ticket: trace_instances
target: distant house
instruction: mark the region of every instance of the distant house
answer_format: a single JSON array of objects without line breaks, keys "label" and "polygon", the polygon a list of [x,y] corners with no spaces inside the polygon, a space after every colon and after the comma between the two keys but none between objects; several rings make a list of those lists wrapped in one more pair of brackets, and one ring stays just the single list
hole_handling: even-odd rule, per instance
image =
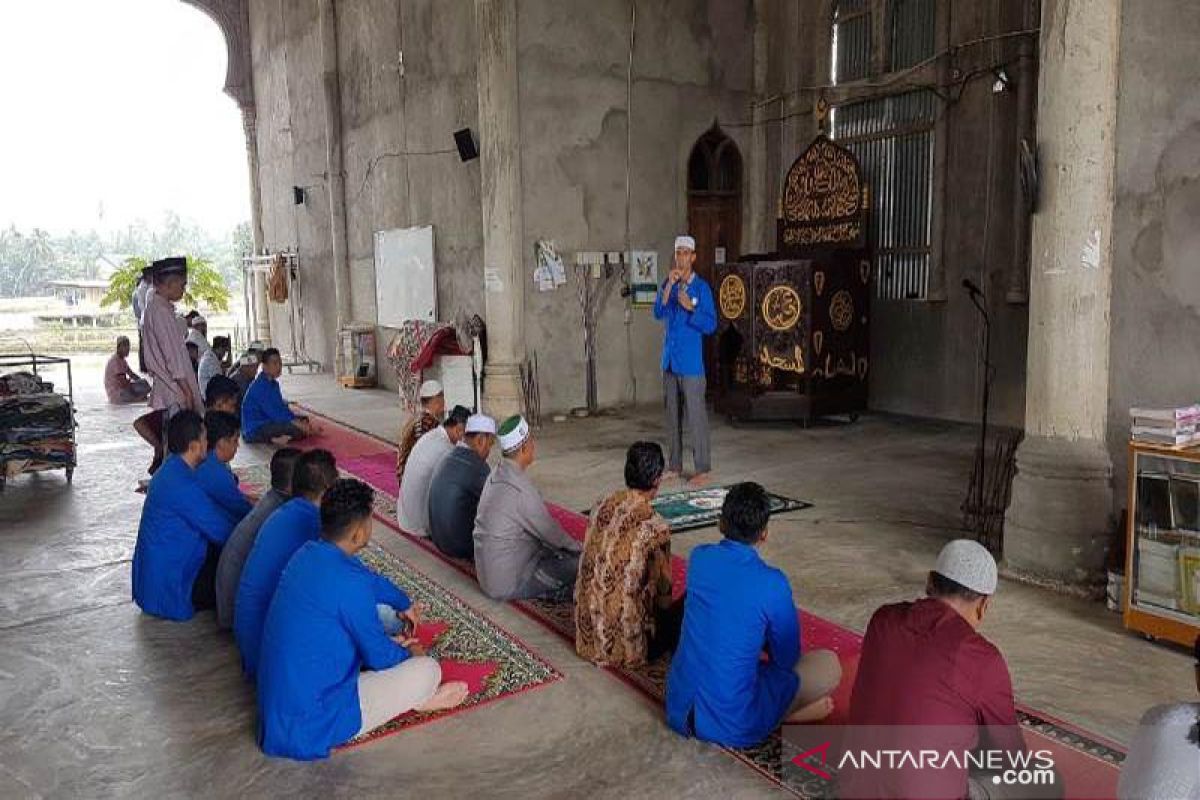
[{"label": "distant house", "polygon": [[90,279],[77,279],[75,280],[56,280],[48,282],[55,296],[62,302],[64,307],[62,311],[37,314],[35,318],[39,325],[61,325],[69,327],[105,327],[119,324],[123,312],[101,308],[100,302],[109,289],[108,280]]}]

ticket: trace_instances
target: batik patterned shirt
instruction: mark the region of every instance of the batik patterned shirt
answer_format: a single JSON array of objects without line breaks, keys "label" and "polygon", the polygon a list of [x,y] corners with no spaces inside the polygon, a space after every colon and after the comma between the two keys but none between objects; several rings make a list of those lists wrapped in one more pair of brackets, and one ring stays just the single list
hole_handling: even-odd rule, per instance
[{"label": "batik patterned shirt", "polygon": [[597,664],[634,667],[645,664],[649,637],[654,633],[656,607],[669,603],[671,595],[671,574],[670,529],[667,521],[654,511],[648,497],[637,491],[622,490],[602,500],[591,513],[575,590],[576,648],[579,655]]}]

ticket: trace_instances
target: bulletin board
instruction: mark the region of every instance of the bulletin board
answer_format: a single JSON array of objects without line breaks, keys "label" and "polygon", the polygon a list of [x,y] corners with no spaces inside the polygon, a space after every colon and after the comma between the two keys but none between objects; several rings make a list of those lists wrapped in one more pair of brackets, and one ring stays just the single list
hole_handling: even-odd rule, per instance
[{"label": "bulletin board", "polygon": [[437,280],[434,256],[434,230],[432,225],[379,231],[374,234],[374,255],[378,326],[384,327],[399,327],[404,321],[412,319],[433,322],[437,320]]}]

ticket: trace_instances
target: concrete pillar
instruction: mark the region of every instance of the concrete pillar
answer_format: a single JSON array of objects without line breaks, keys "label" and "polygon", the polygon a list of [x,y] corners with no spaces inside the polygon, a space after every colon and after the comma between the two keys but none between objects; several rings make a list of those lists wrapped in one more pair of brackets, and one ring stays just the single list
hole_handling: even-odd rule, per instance
[{"label": "concrete pillar", "polygon": [[1017,454],[1017,474],[1006,519],[1004,557],[1009,571],[1080,584],[1100,574],[1112,515],[1111,464],[1105,443],[1108,400],[1112,231],[1115,194],[1115,136],[1121,3],[1114,0],[1049,0],[1043,4],[1038,118],[1043,204],[1032,225],[1026,417],[1026,437]]},{"label": "concrete pillar", "polygon": [[[261,184],[259,176],[259,163],[256,128],[256,111],[254,105],[242,105],[241,108],[250,177],[251,207],[251,229],[254,255],[262,253],[265,246],[262,219],[261,196]],[[263,273],[255,272],[251,278],[252,284],[249,288],[252,300],[250,311],[251,318],[247,320],[251,339],[260,341],[269,346],[271,339],[269,309],[267,299],[266,278]]]},{"label": "concrete pillar", "polygon": [[339,330],[349,320],[351,313],[351,287],[348,254],[345,179],[343,164],[340,88],[338,61],[336,0],[319,0],[323,92],[326,135],[326,178],[330,215],[332,263],[337,314],[337,326]]},{"label": "concrete pillar", "polygon": [[489,356],[484,371],[484,407],[498,419],[521,411],[520,365],[526,357],[523,321],[525,283],[517,60],[517,0],[475,0],[477,35],[477,69],[484,266],[484,292]]},{"label": "concrete pillar", "polygon": [[754,102],[752,114],[748,213],[748,241],[742,252],[764,253],[774,250],[775,201],[769,196],[771,160],[768,154],[768,114],[772,109],[782,106],[778,98],[768,98],[769,38],[769,0],[754,0],[755,22],[753,48],[753,80]]}]

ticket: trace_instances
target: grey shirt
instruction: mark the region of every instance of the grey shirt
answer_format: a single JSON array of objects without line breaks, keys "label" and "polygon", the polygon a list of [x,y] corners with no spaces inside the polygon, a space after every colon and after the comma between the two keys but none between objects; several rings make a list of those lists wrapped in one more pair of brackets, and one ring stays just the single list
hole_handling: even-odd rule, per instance
[{"label": "grey shirt", "polygon": [[216,575],[216,612],[219,629],[228,630],[233,626],[235,600],[243,568],[261,527],[268,517],[279,507],[288,500],[288,496],[270,488],[247,515],[239,522],[222,548]]},{"label": "grey shirt", "polygon": [[397,514],[398,522],[403,530],[419,536],[428,536],[429,517],[428,510],[428,499],[434,472],[441,461],[454,447],[444,426],[440,425],[426,433],[417,441],[409,455],[402,479]]},{"label": "grey shirt", "polygon": [[473,554],[473,530],[480,497],[489,474],[489,464],[465,443],[461,443],[442,459],[434,473],[428,500],[429,537],[443,554],[458,558],[471,558]]},{"label": "grey shirt", "polygon": [[1121,770],[1117,795],[1122,800],[1146,800],[1152,798],[1171,798],[1175,800],[1200,800],[1200,703],[1182,703],[1152,707],[1142,718]]},{"label": "grey shirt", "polygon": [[535,570],[546,548],[580,554],[582,545],[567,534],[549,513],[539,493],[525,472],[508,459],[504,459],[492,472],[485,484],[480,499],[473,532],[475,565],[480,586],[493,599],[509,599],[515,596]]}]

